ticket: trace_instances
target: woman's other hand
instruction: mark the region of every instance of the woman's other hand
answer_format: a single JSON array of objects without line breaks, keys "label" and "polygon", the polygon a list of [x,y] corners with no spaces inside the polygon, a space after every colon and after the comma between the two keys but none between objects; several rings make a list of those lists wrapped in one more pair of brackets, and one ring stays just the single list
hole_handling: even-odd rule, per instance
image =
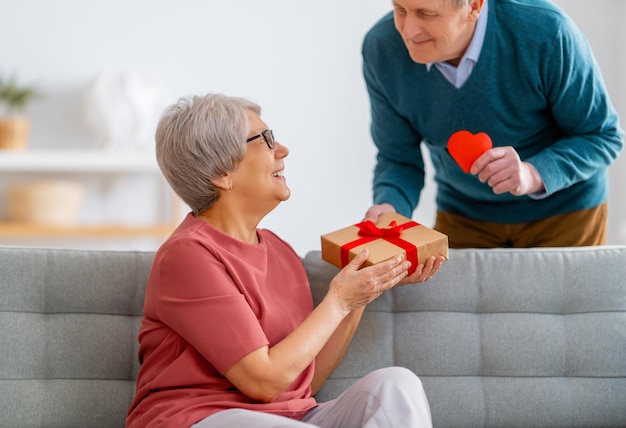
[{"label": "woman's other hand", "polygon": [[432,256],[428,258],[424,264],[418,265],[414,272],[409,276],[402,279],[397,285],[402,285],[425,282],[431,279],[439,270],[445,261],[447,259],[443,256]]}]

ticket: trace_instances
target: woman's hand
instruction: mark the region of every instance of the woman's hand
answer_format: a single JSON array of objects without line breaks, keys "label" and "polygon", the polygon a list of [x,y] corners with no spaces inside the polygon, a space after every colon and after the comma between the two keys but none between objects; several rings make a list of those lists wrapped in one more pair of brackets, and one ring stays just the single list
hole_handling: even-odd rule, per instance
[{"label": "woman's hand", "polygon": [[[372,266],[362,267],[368,256],[368,250],[364,249],[361,253],[354,257],[350,263],[331,281],[327,297],[336,299],[343,308],[346,314],[371,302],[377,298],[385,291],[395,286],[407,277],[410,262],[406,261],[404,255],[398,255]],[[432,262],[427,272],[432,272],[433,266]]]},{"label": "woman's hand", "polygon": [[432,256],[427,259],[425,263],[418,265],[415,271],[411,275],[406,277],[399,282],[398,285],[403,285],[424,282],[431,279],[439,270],[444,262],[445,262],[446,258],[442,256],[434,257],[436,256]]}]

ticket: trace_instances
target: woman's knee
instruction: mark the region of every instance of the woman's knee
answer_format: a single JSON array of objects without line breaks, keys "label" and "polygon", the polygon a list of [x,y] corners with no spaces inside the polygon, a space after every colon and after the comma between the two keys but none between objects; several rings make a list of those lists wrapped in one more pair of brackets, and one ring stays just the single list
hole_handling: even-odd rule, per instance
[{"label": "woman's knee", "polygon": [[383,368],[371,372],[368,376],[375,378],[381,379],[381,381],[388,381],[393,380],[399,382],[405,382],[410,384],[415,383],[421,385],[421,381],[415,373],[409,369],[404,367],[394,366]]},{"label": "woman's knee", "polygon": [[385,390],[392,389],[405,391],[409,393],[414,392],[418,392],[423,393],[423,388],[422,383],[418,376],[411,370],[403,367],[394,366],[376,370],[367,375],[364,379],[367,379],[367,384],[373,389],[381,389]]}]

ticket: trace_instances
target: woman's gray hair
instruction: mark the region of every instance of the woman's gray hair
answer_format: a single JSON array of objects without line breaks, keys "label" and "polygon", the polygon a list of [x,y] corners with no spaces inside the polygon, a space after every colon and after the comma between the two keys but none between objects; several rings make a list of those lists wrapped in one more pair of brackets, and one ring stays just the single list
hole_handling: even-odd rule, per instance
[{"label": "woman's gray hair", "polygon": [[183,98],[166,109],[161,117],[156,130],[156,155],[159,167],[175,193],[191,208],[195,216],[213,205],[219,197],[219,189],[212,184],[210,180],[218,178],[235,169],[244,156],[246,149],[246,140],[249,130],[248,110],[260,115],[261,109],[259,105],[243,98],[226,96],[221,94],[208,94],[208,95]]}]

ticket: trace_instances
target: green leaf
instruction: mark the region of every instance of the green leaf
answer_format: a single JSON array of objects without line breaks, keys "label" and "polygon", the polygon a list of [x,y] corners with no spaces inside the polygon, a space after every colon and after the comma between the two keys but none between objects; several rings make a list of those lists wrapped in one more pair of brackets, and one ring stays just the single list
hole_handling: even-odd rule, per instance
[{"label": "green leaf", "polygon": [[25,109],[29,102],[40,95],[38,90],[33,86],[20,86],[14,76],[9,79],[0,78],[0,103],[6,105],[8,111],[22,111]]}]

